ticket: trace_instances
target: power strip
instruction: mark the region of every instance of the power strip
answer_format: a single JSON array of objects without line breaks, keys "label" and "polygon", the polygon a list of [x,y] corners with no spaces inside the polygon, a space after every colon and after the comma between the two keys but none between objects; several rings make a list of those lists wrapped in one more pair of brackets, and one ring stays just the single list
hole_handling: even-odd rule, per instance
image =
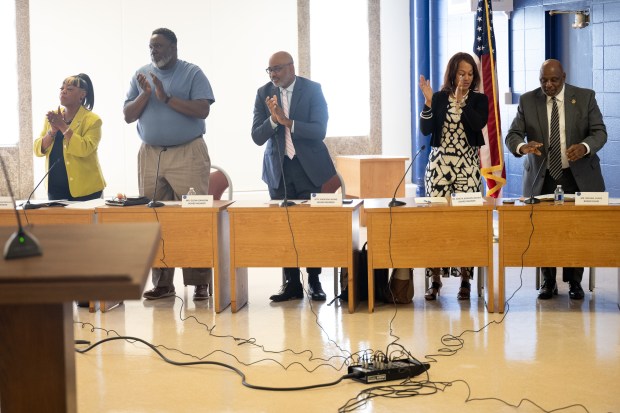
[{"label": "power strip", "polygon": [[403,380],[407,378],[413,377],[427,371],[430,367],[430,363],[422,363],[416,360],[410,359],[401,359],[385,362],[371,362],[360,365],[348,366],[348,373],[358,373],[358,376],[352,379],[367,384],[396,380]]}]

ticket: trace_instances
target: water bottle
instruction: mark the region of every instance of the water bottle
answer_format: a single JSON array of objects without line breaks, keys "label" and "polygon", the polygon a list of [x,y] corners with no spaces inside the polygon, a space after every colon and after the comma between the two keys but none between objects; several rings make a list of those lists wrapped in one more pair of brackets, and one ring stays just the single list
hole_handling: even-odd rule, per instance
[{"label": "water bottle", "polygon": [[188,196],[192,195],[196,195],[196,192],[193,187],[190,187],[188,192],[187,195]]},{"label": "water bottle", "polygon": [[564,203],[564,192],[561,185],[557,185],[557,186],[554,192],[554,204],[557,205],[563,205]]}]

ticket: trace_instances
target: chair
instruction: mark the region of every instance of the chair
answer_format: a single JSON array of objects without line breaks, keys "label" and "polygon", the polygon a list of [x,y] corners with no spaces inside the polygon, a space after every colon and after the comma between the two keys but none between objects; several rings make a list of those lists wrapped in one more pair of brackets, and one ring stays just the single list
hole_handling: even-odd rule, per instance
[{"label": "chair", "polygon": [[336,193],[341,188],[342,197],[344,200],[346,193],[345,188],[345,184],[344,180],[340,174],[338,172],[323,184],[321,190],[322,193]]},{"label": "chair", "polygon": [[223,194],[226,189],[228,189],[228,200],[232,200],[233,194],[233,185],[230,177],[220,166],[211,165],[211,171],[209,179],[209,186],[208,195],[213,195],[213,200],[221,200]]},{"label": "chair", "polygon": [[[208,195],[212,195],[214,200],[221,200],[223,194],[228,188],[228,200],[232,200],[233,192],[233,185],[229,175],[220,167],[215,165],[211,165],[211,170],[209,178],[209,184]],[[213,278],[209,282],[209,295],[213,296]]]}]

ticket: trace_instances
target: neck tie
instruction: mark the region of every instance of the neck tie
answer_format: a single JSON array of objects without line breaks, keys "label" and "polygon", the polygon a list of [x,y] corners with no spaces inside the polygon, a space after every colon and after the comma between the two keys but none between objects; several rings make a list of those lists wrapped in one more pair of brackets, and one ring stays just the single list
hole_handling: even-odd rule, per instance
[{"label": "neck tie", "polygon": [[[292,141],[291,132],[289,128],[285,126],[285,138],[286,154],[291,160],[295,155],[295,149]],[[287,118],[289,117],[289,107],[288,92],[284,87],[281,91],[281,95],[282,105],[284,113]]]},{"label": "neck tie", "polygon": [[560,138],[559,115],[556,98],[552,97],[552,110],[550,127],[549,150],[549,171],[552,177],[557,181],[562,177],[561,146]]}]

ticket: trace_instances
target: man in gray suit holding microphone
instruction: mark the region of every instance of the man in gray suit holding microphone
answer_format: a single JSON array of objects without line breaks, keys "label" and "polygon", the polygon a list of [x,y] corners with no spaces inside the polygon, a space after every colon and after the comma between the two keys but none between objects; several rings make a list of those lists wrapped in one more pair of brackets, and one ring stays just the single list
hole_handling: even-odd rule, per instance
[{"label": "man in gray suit holding microphone", "polygon": [[[596,154],[607,141],[607,133],[593,90],[580,88],[565,83],[566,75],[559,60],[550,59],[544,62],[540,70],[540,87],[521,96],[517,114],[505,139],[507,147],[517,157],[528,155],[524,162],[523,195],[527,197],[534,195],[553,193],[557,185],[562,185],[565,193],[605,191],[605,187],[600,165],[600,159]],[[581,283],[584,268],[563,268],[563,280],[569,283],[569,298],[574,299],[583,299],[584,295]],[[549,299],[558,293],[555,268],[541,268],[544,280],[538,296],[539,299]],[[540,170],[545,165],[545,171]]]},{"label": "man in gray suit holding microphone", "polygon": [[[324,141],[326,134],[328,115],[327,105],[320,84],[296,75],[293,58],[289,53],[281,51],[271,56],[266,71],[271,81],[258,89],[255,103],[252,130],[252,139],[257,145],[261,146],[267,143],[264,154],[262,179],[267,183],[271,199],[283,199],[285,203],[292,199],[309,199],[312,193],[320,192],[322,185],[337,173]],[[304,297],[298,268],[284,268],[285,283],[277,294],[272,295],[270,299],[277,302]],[[308,288],[311,298],[316,301],[324,301],[326,297],[319,280],[320,268],[308,268]]]}]

